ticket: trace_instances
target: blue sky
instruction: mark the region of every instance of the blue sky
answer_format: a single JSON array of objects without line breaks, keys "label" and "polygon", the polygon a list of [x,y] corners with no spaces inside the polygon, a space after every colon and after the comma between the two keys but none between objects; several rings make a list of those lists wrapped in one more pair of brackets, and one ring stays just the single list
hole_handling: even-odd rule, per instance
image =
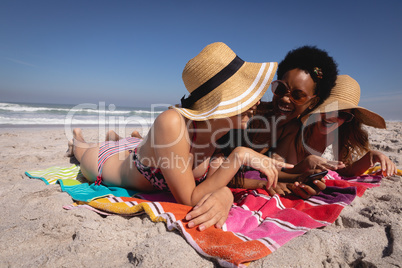
[{"label": "blue sky", "polygon": [[[309,1],[236,1],[100,1],[34,1],[2,0],[0,4],[0,101],[76,104],[87,102],[94,103],[101,101],[118,105],[146,107],[158,103],[175,104],[187,92],[181,79],[181,72],[187,61],[200,52],[207,44],[218,41],[226,42],[243,60],[255,62],[281,61],[289,50],[305,45],[315,45],[327,51],[338,62],[340,74],[348,74],[359,82],[362,90],[360,105],[378,113],[386,119],[402,120],[402,0],[366,1]],[[269,100],[273,94],[267,94],[263,100]]]}]

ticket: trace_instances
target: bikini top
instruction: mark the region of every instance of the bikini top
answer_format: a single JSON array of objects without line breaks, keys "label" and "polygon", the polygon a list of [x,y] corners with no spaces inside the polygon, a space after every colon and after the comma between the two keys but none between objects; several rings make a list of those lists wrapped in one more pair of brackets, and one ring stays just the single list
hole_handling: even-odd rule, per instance
[{"label": "bikini top", "polygon": [[[164,191],[169,191],[169,188],[164,177],[160,168],[151,167],[143,165],[138,158],[137,151],[138,146],[134,151],[133,157],[133,161],[134,161],[138,170],[154,187]],[[205,173],[201,177],[197,178],[195,178],[195,181],[197,185],[206,179],[207,174],[210,166],[208,164],[208,167]],[[192,141],[190,146],[190,150],[191,152],[192,145],[194,142],[196,138],[196,132],[194,132],[192,139]],[[196,129],[196,124],[194,120],[193,122],[193,127],[195,131]]]}]

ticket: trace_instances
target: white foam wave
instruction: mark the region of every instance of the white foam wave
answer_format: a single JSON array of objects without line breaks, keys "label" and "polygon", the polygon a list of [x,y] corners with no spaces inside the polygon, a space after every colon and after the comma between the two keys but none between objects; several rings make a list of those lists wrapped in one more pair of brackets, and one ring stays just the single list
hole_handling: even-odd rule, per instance
[{"label": "white foam wave", "polygon": [[11,112],[18,112],[22,113],[24,112],[28,113],[43,112],[48,112],[71,113],[85,113],[94,114],[121,115],[133,113],[134,114],[159,114],[163,111],[156,111],[138,110],[132,109],[134,110],[114,110],[100,109],[78,108],[65,108],[32,106],[8,103],[0,103],[0,110]]},{"label": "white foam wave", "polygon": [[136,114],[159,114],[163,112],[164,111],[154,111],[138,110],[134,110],[133,112]]},{"label": "white foam wave", "polygon": [[87,117],[67,119],[63,117],[55,118],[45,118],[41,117],[33,118],[28,118],[6,117],[0,116],[0,125],[63,125],[67,124],[76,125],[94,125],[103,124],[116,126],[133,125],[139,125],[147,127],[151,126],[153,122],[153,119],[147,118],[135,117],[131,117],[125,120],[108,120],[106,117],[105,120],[100,120],[96,117]]}]

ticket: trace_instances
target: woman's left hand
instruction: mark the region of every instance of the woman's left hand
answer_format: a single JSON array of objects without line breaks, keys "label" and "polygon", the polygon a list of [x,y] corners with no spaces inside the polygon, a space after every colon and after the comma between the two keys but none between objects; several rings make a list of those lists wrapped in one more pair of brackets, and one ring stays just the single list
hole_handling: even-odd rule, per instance
[{"label": "woman's left hand", "polygon": [[295,194],[303,198],[303,199],[307,199],[311,197],[312,196],[319,194],[320,192],[326,188],[325,181],[323,178],[325,175],[320,176],[322,177],[317,177],[313,179],[312,179],[307,176],[323,171],[318,169],[303,173],[298,179],[295,183],[288,186],[292,191]]},{"label": "woman's left hand", "polygon": [[272,196],[273,196],[276,194],[278,194],[280,196],[284,196],[292,193],[291,189],[293,184],[290,183],[278,182],[276,187],[271,187],[267,189],[266,189],[268,193]]},{"label": "woman's left hand", "polygon": [[302,173],[312,169],[331,170],[336,170],[340,169],[345,168],[345,164],[343,162],[339,161],[331,161],[319,156],[315,155],[309,155],[299,163],[296,165],[295,169],[299,169],[295,171]]},{"label": "woman's left hand", "polygon": [[397,174],[397,168],[395,164],[385,155],[382,153],[378,151],[371,150],[367,155],[369,155],[370,159],[370,166],[374,166],[374,163],[378,162],[381,164],[381,168],[384,175],[385,176],[391,176]]},{"label": "woman's left hand", "polygon": [[190,228],[197,226],[200,231],[202,231],[208,228],[213,225],[217,228],[221,228],[225,222],[227,218],[234,199],[232,193],[228,187],[223,187],[211,193],[204,196],[190,212],[186,215],[185,219],[189,221],[187,226]]}]

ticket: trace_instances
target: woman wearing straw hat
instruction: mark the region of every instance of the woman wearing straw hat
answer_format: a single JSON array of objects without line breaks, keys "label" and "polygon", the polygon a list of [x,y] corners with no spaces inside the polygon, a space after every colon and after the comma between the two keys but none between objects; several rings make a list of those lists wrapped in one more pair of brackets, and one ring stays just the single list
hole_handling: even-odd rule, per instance
[{"label": "woman wearing straw hat", "polygon": [[[326,99],[335,83],[338,72],[336,63],[333,58],[329,56],[327,52],[314,46],[303,46],[288,52],[286,56],[278,65],[277,80],[273,82],[271,88],[274,94],[272,102],[262,103],[258,106],[256,114],[250,122],[248,131],[232,130],[219,141],[222,146],[223,153],[227,155],[236,147],[240,145],[250,147],[262,153],[266,153],[270,147],[275,147],[277,139],[282,137],[285,129],[285,125],[293,119],[306,114]],[[237,142],[241,139],[241,143]]]},{"label": "woman wearing straw hat", "polygon": [[220,228],[226,219],[233,197],[226,185],[230,181],[241,165],[247,165],[268,176],[268,185],[276,185],[278,173],[277,169],[282,167],[289,168],[293,166],[267,157],[248,148],[239,147],[217,167],[208,165],[215,150],[215,141],[232,128],[246,128],[248,120],[252,117],[261,98],[269,86],[276,71],[277,63],[252,63],[241,60],[229,47],[222,43],[214,43],[207,46],[195,57],[186,64],[182,75],[185,86],[190,93],[189,97],[183,98],[181,107],[174,107],[164,112],[157,117],[144,140],[130,138],[115,142],[110,141],[92,146],[85,142],[80,129],[74,129],[73,153],[80,163],[83,176],[97,184],[113,185],[136,189],[142,191],[170,190],[177,202],[195,207],[186,217],[189,227],[199,225],[200,231],[214,224]]},{"label": "woman wearing straw hat", "polygon": [[335,159],[342,161],[344,165],[337,168],[337,172],[345,176],[349,176],[360,175],[375,163],[379,162],[385,175],[389,176],[395,174],[397,170],[395,164],[387,157],[383,154],[377,151],[370,150],[368,135],[367,131],[363,129],[363,124],[369,126],[377,128],[386,128],[385,120],[379,115],[367,109],[358,106],[360,95],[360,87],[357,81],[347,75],[339,75],[335,86],[332,90],[328,99],[313,111],[302,118],[303,124],[302,129],[299,123],[295,125],[301,129],[297,135],[293,136],[293,142],[290,143],[291,137],[290,137],[279,142],[276,152],[289,162],[295,164],[299,162],[293,169],[294,171],[301,172],[306,169],[313,167],[317,167],[321,169],[327,169],[332,168],[331,165],[327,165],[327,160],[317,156],[322,155],[327,147],[331,144]]},{"label": "woman wearing straw hat", "polygon": [[[384,174],[388,176],[396,174],[397,170],[396,165],[386,156],[380,152],[371,150],[369,145],[368,134],[362,127],[363,124],[377,128],[386,128],[385,121],[381,116],[358,105],[360,97],[360,87],[356,80],[347,75],[339,75],[337,79],[336,84],[327,100],[307,115],[302,118],[302,123],[298,120],[294,120],[286,125],[286,138],[279,141],[274,153],[287,162],[295,164],[294,168],[286,170],[286,173],[301,174],[311,169],[318,171],[332,169],[344,176],[354,176],[361,175],[375,163],[379,161]],[[320,189],[297,183],[292,184],[278,183],[278,187],[269,189],[270,193],[283,195],[292,191],[303,198],[307,198],[318,193]],[[253,186],[264,187],[264,183],[255,180],[240,178],[244,188],[252,188]],[[329,161],[321,156],[329,145],[332,145],[333,153],[336,161]],[[318,181],[313,181],[317,185]],[[296,177],[301,178],[298,174]]]},{"label": "woman wearing straw hat", "polygon": [[[274,94],[272,102],[266,103],[262,103],[258,106],[256,114],[249,123],[248,131],[238,130],[234,129],[219,140],[219,148],[223,155],[227,156],[235,148],[240,145],[249,147],[259,152],[270,156],[273,150],[276,146],[277,141],[289,135],[293,137],[288,125],[291,120],[305,115],[328,97],[332,88],[335,84],[338,72],[336,63],[332,57],[325,51],[314,46],[303,46],[288,52],[286,56],[280,63],[278,67],[278,80],[273,82],[271,87]],[[235,177],[231,185],[240,186],[244,185],[241,171]],[[293,132],[297,133],[299,128],[292,128]],[[312,188],[311,190],[312,194],[316,193]]]}]

